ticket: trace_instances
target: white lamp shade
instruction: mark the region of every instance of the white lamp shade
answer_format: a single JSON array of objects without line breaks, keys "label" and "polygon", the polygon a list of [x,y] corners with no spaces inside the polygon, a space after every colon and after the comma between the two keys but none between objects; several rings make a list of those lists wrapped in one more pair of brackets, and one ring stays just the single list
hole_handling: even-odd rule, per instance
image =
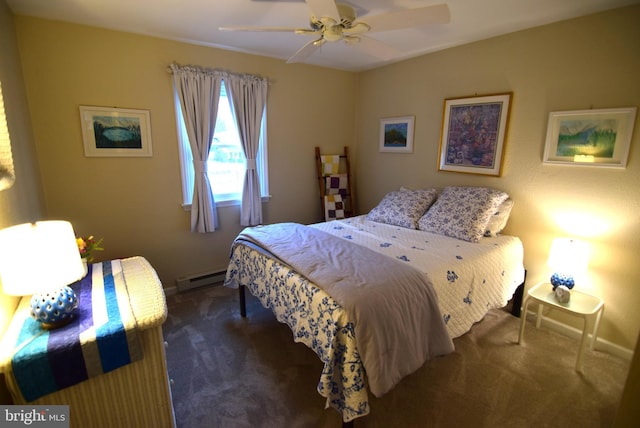
[{"label": "white lamp shade", "polygon": [[557,238],[553,240],[548,260],[548,264],[555,272],[569,274],[573,275],[587,272],[589,253],[589,245],[583,241],[567,238]]},{"label": "white lamp shade", "polygon": [[77,245],[74,231],[71,224],[65,221],[44,221],[13,226],[0,231],[0,280],[5,293],[11,295],[30,295],[68,285],[80,279],[84,273],[84,269]]}]

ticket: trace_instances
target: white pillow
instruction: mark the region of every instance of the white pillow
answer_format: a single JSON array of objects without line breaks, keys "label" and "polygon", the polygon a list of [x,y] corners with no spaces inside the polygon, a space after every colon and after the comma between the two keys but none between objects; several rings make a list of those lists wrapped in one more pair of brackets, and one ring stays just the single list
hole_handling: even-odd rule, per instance
[{"label": "white pillow", "polygon": [[497,211],[491,216],[489,220],[485,231],[484,236],[489,237],[494,237],[498,235],[505,228],[511,212],[514,202],[510,197],[499,206]]},{"label": "white pillow", "polygon": [[510,196],[506,193],[495,189],[480,187],[446,187],[433,205],[417,223],[420,230],[436,233],[471,242],[478,242],[483,235],[490,218],[497,210],[500,205]]},{"label": "white pillow", "polygon": [[437,194],[437,189],[426,189],[412,190],[403,188],[399,191],[393,191],[384,196],[381,202],[367,214],[366,219],[376,222],[395,225],[407,228],[416,229],[418,221],[436,198]]}]

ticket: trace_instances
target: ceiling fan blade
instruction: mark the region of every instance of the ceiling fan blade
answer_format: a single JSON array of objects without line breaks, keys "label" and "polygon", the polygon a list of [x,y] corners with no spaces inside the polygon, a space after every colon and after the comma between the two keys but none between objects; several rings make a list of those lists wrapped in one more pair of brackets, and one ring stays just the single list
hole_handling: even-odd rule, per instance
[{"label": "ceiling fan blade", "polygon": [[363,35],[353,36],[360,39],[360,41],[355,48],[357,49],[361,49],[371,56],[384,60],[389,60],[400,56],[405,53],[397,48],[372,38]]},{"label": "ceiling fan blade", "polygon": [[441,4],[426,7],[402,10],[363,18],[363,21],[367,23],[371,28],[370,32],[379,32],[417,27],[432,24],[445,24],[450,22],[450,13],[447,4]]},{"label": "ceiling fan blade", "polygon": [[224,26],[217,28],[221,31],[235,31],[258,32],[291,32],[306,31],[306,29],[301,29],[290,27],[272,27],[250,26]]},{"label": "ceiling fan blade", "polygon": [[314,40],[307,43],[301,48],[293,55],[287,60],[287,63],[294,63],[303,61],[316,51],[319,47],[325,43],[325,39],[319,38],[321,39]]},{"label": "ceiling fan blade", "polygon": [[339,23],[341,19],[339,14],[338,9],[334,0],[305,0],[308,6],[316,18],[319,19],[326,17],[332,18],[336,23]]}]

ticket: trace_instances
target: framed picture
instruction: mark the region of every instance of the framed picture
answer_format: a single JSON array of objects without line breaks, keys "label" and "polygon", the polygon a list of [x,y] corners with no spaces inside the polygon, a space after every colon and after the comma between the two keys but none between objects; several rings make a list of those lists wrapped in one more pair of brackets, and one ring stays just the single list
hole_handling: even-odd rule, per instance
[{"label": "framed picture", "polygon": [[104,107],[80,106],[80,114],[85,156],[90,157],[147,157],[152,156],[152,146],[149,110],[140,110]]},{"label": "framed picture", "polygon": [[636,113],[636,107],[610,109],[551,112],[549,116],[543,162],[549,164],[581,165],[624,168],[626,166]]},{"label": "framed picture", "polygon": [[498,176],[500,175],[512,93],[501,94],[449,99],[445,99],[439,154],[439,170]]},{"label": "framed picture", "polygon": [[414,116],[403,117],[385,118],[380,120],[380,152],[412,153],[413,149],[414,127]]}]

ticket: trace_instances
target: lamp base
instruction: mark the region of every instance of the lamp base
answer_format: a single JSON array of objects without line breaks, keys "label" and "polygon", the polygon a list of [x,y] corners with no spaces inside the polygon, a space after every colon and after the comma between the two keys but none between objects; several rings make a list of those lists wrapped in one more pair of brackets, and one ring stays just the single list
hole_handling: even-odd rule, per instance
[{"label": "lamp base", "polygon": [[37,321],[41,322],[42,327],[46,329],[58,328],[67,324],[72,321],[75,317],[78,305],[78,300],[74,291],[70,287],[65,286],[51,292],[41,293],[32,296],[31,303],[31,316]]},{"label": "lamp base", "polygon": [[568,274],[555,273],[551,276],[550,281],[553,287],[554,292],[558,286],[564,286],[571,290],[574,287],[575,283],[573,276]]}]

